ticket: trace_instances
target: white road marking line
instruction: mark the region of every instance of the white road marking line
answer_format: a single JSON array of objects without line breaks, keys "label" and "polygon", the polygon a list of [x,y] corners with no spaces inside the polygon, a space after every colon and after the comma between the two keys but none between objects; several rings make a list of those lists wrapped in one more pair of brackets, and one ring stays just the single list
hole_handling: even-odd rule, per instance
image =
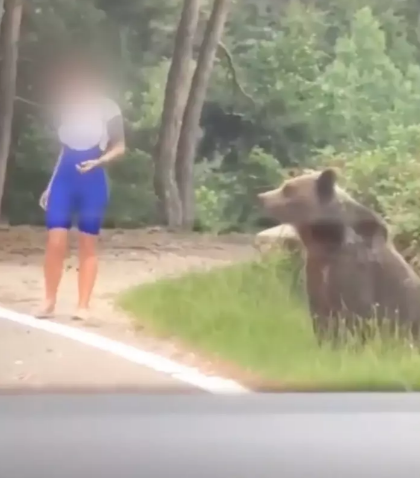
[{"label": "white road marking line", "polygon": [[248,393],[252,392],[236,382],[220,377],[205,375],[198,370],[175,362],[171,360],[153,353],[148,352],[102,336],[76,328],[43,319],[38,319],[32,316],[20,313],[1,307],[0,308],[0,320],[3,319],[56,335],[67,338],[79,343],[107,352],[131,362],[168,375],[179,381],[189,384],[213,394],[229,394]]}]

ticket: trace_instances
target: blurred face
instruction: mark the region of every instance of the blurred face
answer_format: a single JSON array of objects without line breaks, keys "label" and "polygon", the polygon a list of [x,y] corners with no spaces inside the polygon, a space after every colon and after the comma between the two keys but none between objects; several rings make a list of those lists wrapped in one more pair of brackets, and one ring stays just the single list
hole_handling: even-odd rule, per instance
[{"label": "blurred face", "polygon": [[56,72],[53,76],[53,89],[56,97],[62,101],[70,101],[85,100],[91,98],[99,93],[101,85],[95,74],[87,68],[77,63],[71,63],[71,62],[63,67],[58,68]]}]

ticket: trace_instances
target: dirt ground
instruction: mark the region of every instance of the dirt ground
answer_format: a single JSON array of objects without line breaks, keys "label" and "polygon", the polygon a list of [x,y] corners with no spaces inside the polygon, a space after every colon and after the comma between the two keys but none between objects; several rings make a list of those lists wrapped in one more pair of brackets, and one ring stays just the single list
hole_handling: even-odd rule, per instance
[{"label": "dirt ground", "polygon": [[[56,320],[76,326],[89,329],[98,333],[142,348],[199,368],[207,372],[216,372],[214,363],[206,361],[171,341],[164,341],[151,337],[143,330],[134,329],[132,320],[114,307],[114,298],[121,291],[131,286],[171,275],[177,275],[193,269],[205,269],[251,258],[255,253],[251,237],[238,235],[227,236],[222,239],[203,235],[175,235],[156,228],[152,229],[131,231],[121,230],[104,231],[100,240],[100,270],[92,304],[92,318],[86,323],[71,321],[71,314],[76,304],[77,270],[76,235],[72,234],[69,256],[66,263],[66,269],[60,289]],[[43,284],[42,275],[42,266],[45,238],[45,231],[41,228],[16,227],[0,229],[0,304],[17,311],[32,314],[42,299]]]}]

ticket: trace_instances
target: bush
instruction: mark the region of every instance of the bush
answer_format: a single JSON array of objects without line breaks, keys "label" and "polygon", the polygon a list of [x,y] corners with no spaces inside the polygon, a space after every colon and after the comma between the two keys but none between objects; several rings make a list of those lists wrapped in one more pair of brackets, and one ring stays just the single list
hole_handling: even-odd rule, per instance
[{"label": "bush", "polygon": [[12,225],[29,224],[42,225],[44,221],[44,212],[39,206],[39,198],[47,186],[54,168],[59,153],[59,149],[46,130],[39,125],[39,121],[30,116],[25,119],[25,134],[19,135],[16,142],[16,146],[12,153],[8,164],[4,195],[4,200],[2,206],[2,212],[9,220]]},{"label": "bush", "polygon": [[282,172],[281,166],[277,159],[258,148],[254,148],[250,153],[235,164],[234,169],[228,166],[222,157],[212,162],[203,162],[196,167],[196,203],[197,221],[200,227],[215,232],[226,232],[234,229],[239,230],[252,229],[259,225],[260,217],[256,199],[257,194],[263,191],[276,186],[281,182]]},{"label": "bush", "polygon": [[156,201],[153,186],[153,164],[151,156],[143,151],[139,150],[129,151],[124,160],[112,166],[109,176],[110,194],[110,203],[105,220],[105,227],[128,228],[135,228],[150,224],[156,215]]}]

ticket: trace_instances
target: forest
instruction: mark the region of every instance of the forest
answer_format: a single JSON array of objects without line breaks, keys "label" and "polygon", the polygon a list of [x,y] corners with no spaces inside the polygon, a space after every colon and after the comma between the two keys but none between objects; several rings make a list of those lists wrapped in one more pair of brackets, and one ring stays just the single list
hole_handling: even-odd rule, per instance
[{"label": "forest", "polygon": [[[342,180],[357,198],[386,217],[398,241],[408,248],[415,247],[420,230],[418,157],[420,133],[420,4],[414,0],[291,0],[283,2],[272,0],[203,1],[159,0],[32,0],[6,0],[1,29],[1,127],[2,143],[0,176],[2,188],[2,220],[14,224],[42,224],[43,217],[37,201],[50,176],[58,149],[39,110],[33,106],[44,58],[64,44],[88,45],[105,59],[125,114],[128,154],[110,170],[112,201],[106,221],[108,227],[134,228],[165,222],[172,226],[212,232],[253,231],[264,224],[254,200],[257,193],[278,183],[288,168],[319,167],[328,164],[343,170]],[[207,38],[207,70],[200,98],[190,92],[191,109],[184,105],[192,73],[204,56]],[[163,108],[170,105],[168,94],[180,102],[177,121],[180,131],[162,137]],[[160,205],[159,197],[187,208],[186,220],[169,218]],[[184,61],[184,72],[174,82],[174,61]],[[183,131],[190,136],[190,145],[182,144]],[[13,119],[8,141],[7,124],[11,114]],[[14,101],[5,92],[14,91]]]}]

